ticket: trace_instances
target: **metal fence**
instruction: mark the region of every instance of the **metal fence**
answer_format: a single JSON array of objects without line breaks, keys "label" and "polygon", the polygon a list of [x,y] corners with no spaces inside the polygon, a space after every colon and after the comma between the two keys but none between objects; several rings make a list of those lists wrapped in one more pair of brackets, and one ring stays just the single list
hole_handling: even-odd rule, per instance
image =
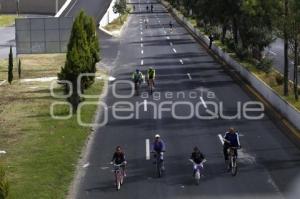
[{"label": "metal fence", "polygon": [[69,39],[73,22],[73,17],[67,17],[53,18],[48,18],[32,18],[16,19],[16,48],[17,54],[27,54],[50,53],[62,53],[66,52]]}]

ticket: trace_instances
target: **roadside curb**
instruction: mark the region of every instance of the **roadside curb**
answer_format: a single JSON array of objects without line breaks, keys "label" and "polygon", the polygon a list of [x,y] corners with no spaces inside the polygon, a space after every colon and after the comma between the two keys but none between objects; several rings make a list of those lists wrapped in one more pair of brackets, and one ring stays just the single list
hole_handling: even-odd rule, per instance
[{"label": "roadside curb", "polygon": [[279,121],[279,123],[276,122],[275,124],[280,127],[283,131],[296,145],[300,147],[300,131],[284,116],[277,110],[276,110],[274,106],[245,79],[241,75],[238,71],[231,66],[215,52],[208,48],[208,44],[209,40],[208,40],[207,36],[203,35],[203,38],[199,37],[191,28],[191,27],[179,18],[175,12],[174,14],[173,8],[167,3],[162,0],[159,2],[169,11],[179,24],[181,24],[193,37],[216,61],[220,63],[225,70],[233,79],[237,81],[242,88],[248,93],[263,103],[265,107],[267,115],[274,120]]}]

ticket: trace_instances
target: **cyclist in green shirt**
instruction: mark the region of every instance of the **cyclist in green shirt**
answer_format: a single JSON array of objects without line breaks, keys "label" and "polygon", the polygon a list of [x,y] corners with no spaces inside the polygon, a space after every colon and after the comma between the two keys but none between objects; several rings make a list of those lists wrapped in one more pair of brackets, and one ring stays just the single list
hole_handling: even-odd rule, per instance
[{"label": "cyclist in green shirt", "polygon": [[155,74],[156,76],[155,69],[152,67],[150,67],[147,72],[147,77],[149,89],[151,94],[153,93],[154,86]]}]

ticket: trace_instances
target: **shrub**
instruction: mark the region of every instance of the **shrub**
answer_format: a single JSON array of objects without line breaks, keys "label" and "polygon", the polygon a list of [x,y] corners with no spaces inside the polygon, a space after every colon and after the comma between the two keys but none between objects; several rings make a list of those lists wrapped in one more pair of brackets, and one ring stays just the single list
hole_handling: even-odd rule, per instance
[{"label": "shrub", "polygon": [[272,67],[272,60],[265,58],[260,61],[259,62],[256,66],[258,69],[263,71],[267,73],[269,73],[271,71]]},{"label": "shrub", "polygon": [[0,166],[0,199],[7,199],[8,197],[9,189],[9,185],[6,175],[6,173],[3,167]]},{"label": "shrub", "polygon": [[284,80],[284,78],[281,74],[277,73],[276,72],[275,78],[278,85],[282,85]]}]

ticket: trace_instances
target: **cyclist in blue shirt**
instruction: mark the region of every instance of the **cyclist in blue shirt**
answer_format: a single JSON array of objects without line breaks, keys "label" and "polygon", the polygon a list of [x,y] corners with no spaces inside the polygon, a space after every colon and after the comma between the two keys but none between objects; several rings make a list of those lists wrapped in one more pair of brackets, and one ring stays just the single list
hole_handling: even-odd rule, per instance
[{"label": "cyclist in blue shirt", "polygon": [[229,160],[228,159],[228,155],[227,150],[232,147],[234,148],[234,153],[237,158],[238,155],[237,148],[239,148],[241,147],[239,139],[239,135],[237,131],[233,128],[229,128],[229,130],[225,133],[224,137],[223,154],[224,152],[225,161]]}]

